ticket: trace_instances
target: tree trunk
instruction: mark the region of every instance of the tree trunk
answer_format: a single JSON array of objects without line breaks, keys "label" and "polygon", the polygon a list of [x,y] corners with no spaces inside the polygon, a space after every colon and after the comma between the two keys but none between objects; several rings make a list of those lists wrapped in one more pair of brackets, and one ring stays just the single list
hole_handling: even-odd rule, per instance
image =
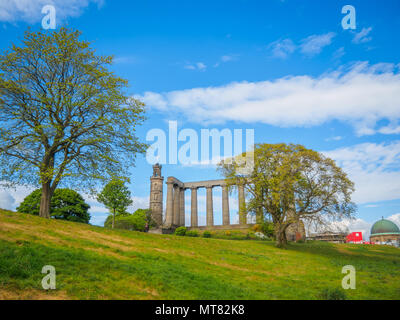
[{"label": "tree trunk", "polygon": [[113,213],[112,228],[113,229],[114,229],[115,223],[115,210],[114,208]]},{"label": "tree trunk", "polygon": [[276,246],[280,248],[281,248],[285,247],[287,243],[286,234],[286,230],[288,226],[287,224],[278,224],[275,229],[276,242]]},{"label": "tree trunk", "polygon": [[52,194],[51,193],[50,182],[47,182],[42,184],[42,192],[40,205],[39,216],[45,218],[49,219],[50,217],[50,206]]}]

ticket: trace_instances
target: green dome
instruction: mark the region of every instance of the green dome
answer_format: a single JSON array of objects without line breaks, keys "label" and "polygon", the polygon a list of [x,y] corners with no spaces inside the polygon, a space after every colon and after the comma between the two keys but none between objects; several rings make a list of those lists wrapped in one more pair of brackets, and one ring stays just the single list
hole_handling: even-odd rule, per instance
[{"label": "green dome", "polygon": [[382,234],[400,234],[400,230],[398,226],[394,223],[392,221],[386,220],[382,218],[382,220],[380,220],[375,223],[374,224],[371,229],[371,236]]}]

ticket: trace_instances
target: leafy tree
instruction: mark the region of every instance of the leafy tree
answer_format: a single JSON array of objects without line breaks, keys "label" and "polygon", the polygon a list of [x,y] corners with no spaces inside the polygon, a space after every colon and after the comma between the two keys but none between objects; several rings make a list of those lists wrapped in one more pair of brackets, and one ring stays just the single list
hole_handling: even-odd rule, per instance
[{"label": "leafy tree", "polygon": [[[50,214],[52,218],[65,220],[84,223],[89,223],[90,219],[90,215],[88,211],[90,207],[79,193],[70,189],[56,189],[51,200],[50,210]],[[17,209],[18,212],[36,215],[39,215],[42,190],[38,189],[27,196],[19,206]]]},{"label": "leafy tree", "polygon": [[[147,209],[138,209],[132,214],[116,214],[115,219],[115,228],[120,229],[140,231],[142,232],[146,230],[146,224],[150,225],[154,225],[154,222],[148,220],[151,212]],[[113,216],[111,215],[107,217],[104,226],[109,228],[112,227]]]},{"label": "leafy tree", "polygon": [[145,151],[145,145],[139,142],[135,134],[135,127],[143,121],[144,105],[126,94],[127,81],[116,76],[109,68],[113,61],[112,57],[96,55],[89,42],[80,40],[80,32],[62,28],[56,32],[26,32],[20,46],[12,45],[10,49],[0,55],[0,181],[5,181],[5,185],[25,184],[41,186],[42,193],[39,213],[41,217],[49,218],[51,198],[60,183],[82,189],[94,189],[98,181],[106,181],[116,175],[124,176],[130,166],[134,165],[136,154]]},{"label": "leafy tree", "polygon": [[103,188],[102,192],[98,194],[97,199],[100,203],[102,203],[111,211],[113,215],[112,223],[112,227],[114,230],[115,222],[115,217],[117,213],[125,213],[128,206],[132,205],[131,193],[122,180],[117,179],[113,179]]},{"label": "leafy tree", "polygon": [[276,241],[279,248],[287,243],[285,231],[289,225],[301,219],[314,222],[321,225],[329,221],[344,218],[352,218],[356,206],[351,201],[351,195],[354,190],[354,185],[343,171],[336,165],[334,161],[315,151],[306,148],[300,145],[272,144],[257,144],[254,151],[254,167],[251,173],[247,175],[238,174],[241,162],[235,158],[230,161],[220,162],[219,169],[226,178],[229,185],[244,184],[249,198],[246,210],[251,213],[271,217],[274,225]]}]

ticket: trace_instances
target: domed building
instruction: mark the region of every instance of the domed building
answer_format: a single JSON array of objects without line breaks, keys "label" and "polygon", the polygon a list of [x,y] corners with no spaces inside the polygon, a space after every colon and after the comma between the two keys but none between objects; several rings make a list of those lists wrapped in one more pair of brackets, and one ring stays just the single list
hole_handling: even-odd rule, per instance
[{"label": "domed building", "polygon": [[375,222],[371,229],[370,241],[377,244],[384,244],[393,245],[399,247],[400,245],[400,230],[398,226],[394,222],[387,220],[382,217],[382,220]]}]

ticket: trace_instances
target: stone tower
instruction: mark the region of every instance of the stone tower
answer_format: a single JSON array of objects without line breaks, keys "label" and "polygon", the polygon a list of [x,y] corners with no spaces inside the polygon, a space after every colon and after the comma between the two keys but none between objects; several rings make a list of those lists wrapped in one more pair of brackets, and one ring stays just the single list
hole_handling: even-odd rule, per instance
[{"label": "stone tower", "polygon": [[286,230],[286,237],[288,241],[303,241],[306,239],[306,235],[305,228],[303,221],[297,217],[296,218],[295,212],[294,203],[291,207],[291,209],[288,213],[288,218],[294,221],[294,222],[289,225]]},{"label": "stone tower", "polygon": [[150,193],[150,202],[149,209],[151,210],[152,218],[156,223],[159,228],[163,223],[163,185],[164,177],[161,176],[161,170],[162,166],[158,163],[153,166],[153,176],[149,178],[151,182]]}]

